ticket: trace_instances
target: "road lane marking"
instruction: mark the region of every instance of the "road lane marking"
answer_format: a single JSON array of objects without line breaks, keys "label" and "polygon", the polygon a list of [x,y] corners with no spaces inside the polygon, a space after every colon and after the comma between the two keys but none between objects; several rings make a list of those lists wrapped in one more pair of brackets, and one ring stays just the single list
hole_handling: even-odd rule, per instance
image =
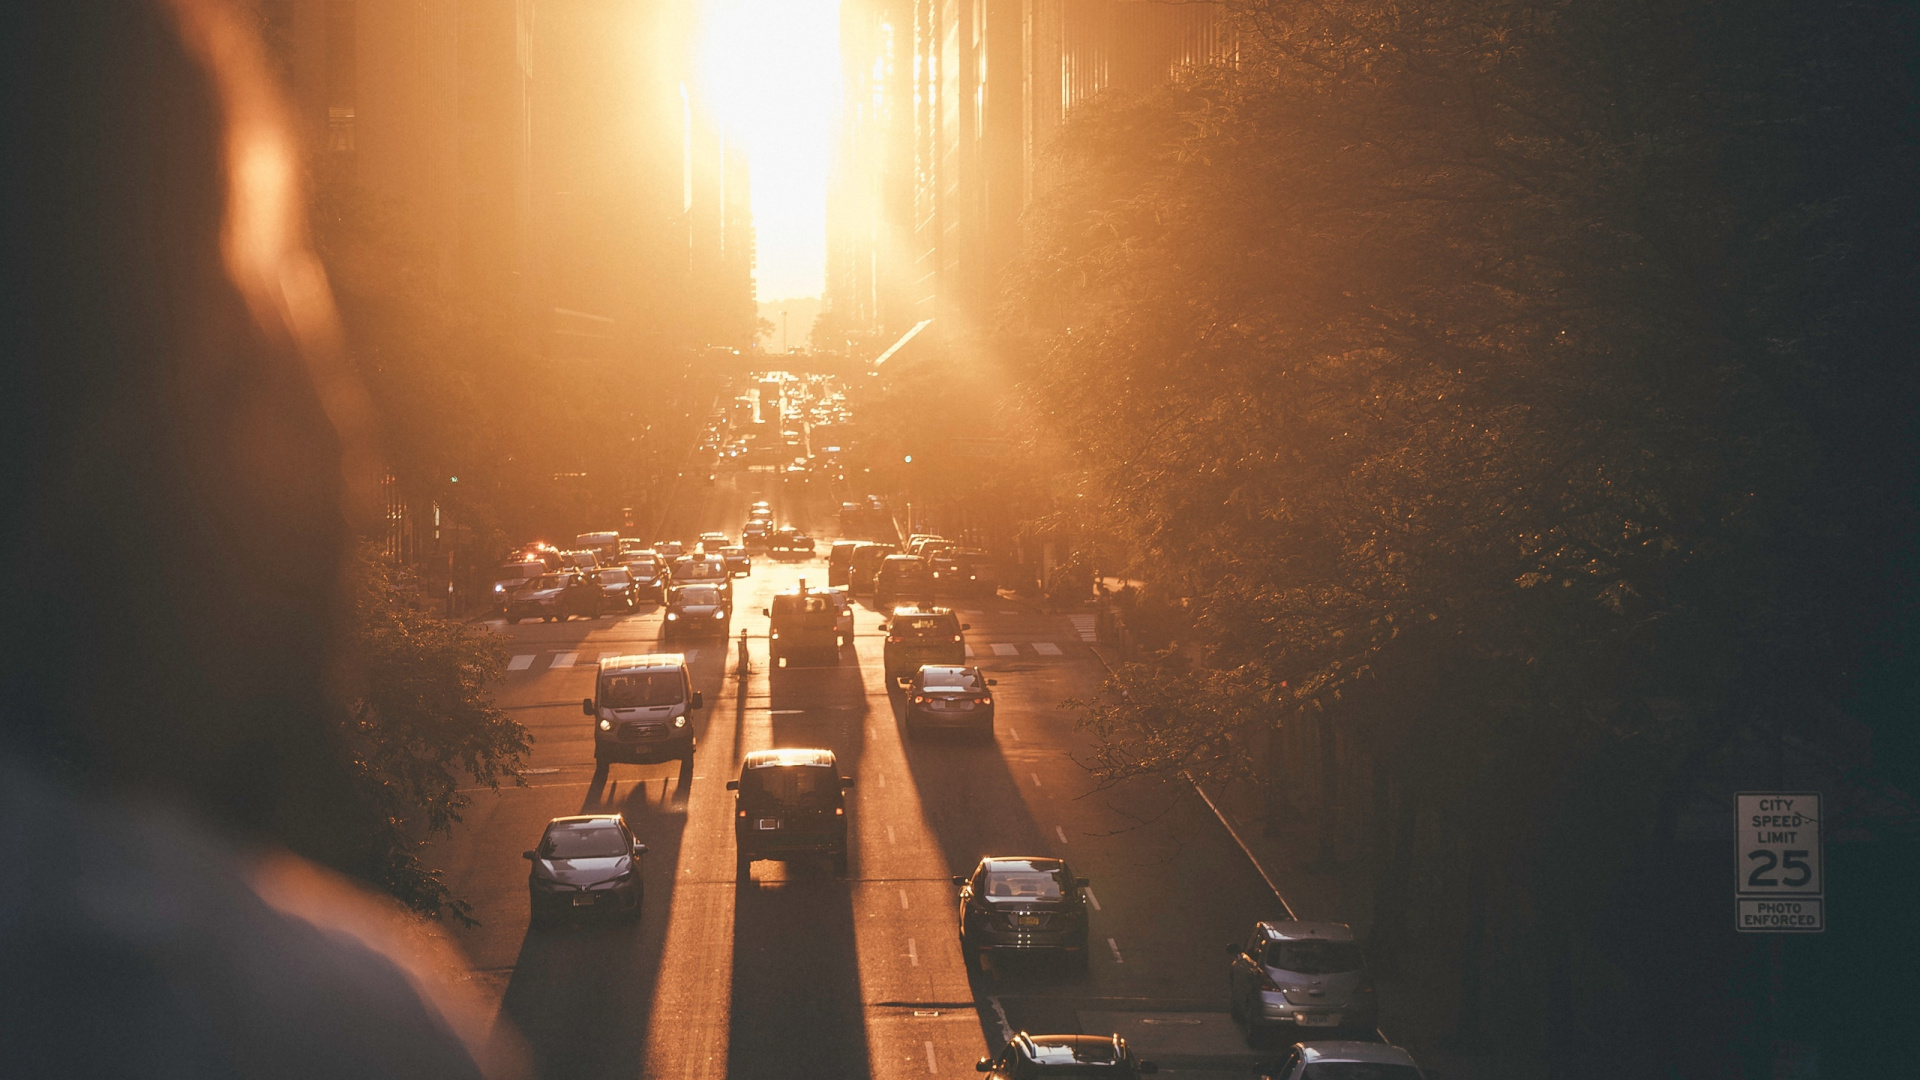
[{"label": "road lane marking", "polygon": [[1116,963],[1124,963],[1123,956],[1114,939],[1110,937],[1107,940],[1111,953]]},{"label": "road lane marking", "polygon": [[1038,642],[1032,644],[1036,653],[1040,655],[1053,656],[1059,656],[1064,654],[1061,649],[1057,644],[1050,642]]},{"label": "road lane marking", "polygon": [[534,654],[523,654],[512,657],[506,669],[512,671],[525,670],[530,668],[535,658]]},{"label": "road lane marking", "polygon": [[924,1044],[927,1062],[928,1071],[930,1074],[937,1073],[937,1067],[935,1055],[934,1046],[931,1040],[924,1040]]},{"label": "road lane marking", "polygon": [[1089,886],[1083,889],[1084,894],[1095,911],[1101,911],[1101,906],[1091,887]]},{"label": "road lane marking", "polygon": [[984,615],[984,611],[977,609],[963,609],[958,613],[964,616],[979,616]]},{"label": "road lane marking", "polygon": [[966,645],[964,648],[964,653],[965,657],[970,659],[975,657],[976,655],[975,651],[971,645]]},{"label": "road lane marking", "polygon": [[573,666],[580,653],[576,652],[563,652],[556,655],[550,663],[550,668],[568,668]]},{"label": "road lane marking", "polygon": [[1007,730],[1012,740],[1016,742],[1022,741],[1016,729],[1015,729],[1008,725]]},{"label": "road lane marking", "polygon": [[1023,613],[1017,610],[1001,610],[996,613],[1003,616],[1017,616]]},{"label": "road lane marking", "polygon": [[907,940],[907,949],[908,957],[912,966],[918,966],[917,948],[915,939],[910,937]]},{"label": "road lane marking", "polygon": [[878,787],[884,789],[886,785],[885,773],[876,774],[876,783]]},{"label": "road lane marking", "polygon": [[1069,615],[1069,620],[1082,641],[1090,643],[1097,640],[1095,617],[1091,615]]},{"label": "road lane marking", "polygon": [[908,909],[909,905],[908,897],[904,889],[899,889],[898,892],[899,893],[900,905],[903,911]]},{"label": "road lane marking", "polygon": [[990,996],[989,1001],[995,1014],[1004,1044],[1012,1041],[1014,1034],[1004,1008],[998,996]]},{"label": "road lane marking", "polygon": [[895,836],[893,827],[889,824],[885,829],[889,844],[895,843]]},{"label": "road lane marking", "polygon": [[770,711],[770,715],[778,716],[783,715],[800,715],[804,714],[806,710],[802,709],[776,709]]},{"label": "road lane marking", "polygon": [[1069,843],[1066,834],[1061,826],[1056,825],[1055,829],[1056,833],[1061,843],[1065,844]]},{"label": "road lane marking", "polygon": [[1030,772],[1030,777],[1033,783],[1037,787],[1042,787],[1043,785],[1036,772]]},{"label": "road lane marking", "polygon": [[995,656],[1018,656],[1018,649],[1016,645],[1008,643],[994,643],[990,646]]}]

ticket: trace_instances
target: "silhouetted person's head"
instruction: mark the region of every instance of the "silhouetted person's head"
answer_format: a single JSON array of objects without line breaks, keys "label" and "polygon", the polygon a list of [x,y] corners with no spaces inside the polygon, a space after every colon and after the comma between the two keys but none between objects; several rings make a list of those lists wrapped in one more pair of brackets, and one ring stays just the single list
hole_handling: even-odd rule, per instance
[{"label": "silhouetted person's head", "polygon": [[342,553],[347,543],[341,441],[324,405],[332,316],[323,279],[303,245],[301,161],[254,43],[224,5],[198,0],[65,0],[16,10],[0,40],[8,103],[4,121],[5,282],[0,287],[0,338],[8,356],[0,434],[0,569],[6,583],[0,652],[0,735],[6,749],[98,789],[157,791],[299,844],[301,822],[345,782],[326,744]]}]

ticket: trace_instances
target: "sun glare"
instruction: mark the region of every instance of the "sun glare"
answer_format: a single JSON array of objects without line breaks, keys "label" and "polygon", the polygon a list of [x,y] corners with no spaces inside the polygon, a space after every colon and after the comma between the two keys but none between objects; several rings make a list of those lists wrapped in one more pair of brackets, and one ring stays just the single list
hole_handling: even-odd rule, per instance
[{"label": "sun glare", "polygon": [[757,240],[757,292],[764,299],[821,295],[824,281],[827,184],[840,93],[838,0],[701,0],[700,102],[733,144],[746,152],[751,171],[751,200]]}]

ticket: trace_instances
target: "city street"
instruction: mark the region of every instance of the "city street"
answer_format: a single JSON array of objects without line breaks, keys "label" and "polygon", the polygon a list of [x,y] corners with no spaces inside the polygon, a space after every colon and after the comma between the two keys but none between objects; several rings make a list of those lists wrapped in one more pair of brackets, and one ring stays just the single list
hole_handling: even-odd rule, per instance
[{"label": "city street", "polygon": [[[900,696],[882,684],[880,614],[859,606],[856,645],[837,668],[767,669],[765,608],[775,591],[826,581],[825,561],[776,562],[757,556],[752,577],[738,581],[733,637],[663,642],[656,611],[557,624],[495,625],[514,653],[497,700],[536,737],[525,789],[478,790],[461,826],[431,853],[482,925],[458,934],[480,986],[547,1076],[960,1076],[1012,1031],[1124,1031],[1147,1056],[1168,1047],[1171,1065],[1227,1067],[1249,1059],[1225,1013],[1225,949],[1257,919],[1277,916],[1278,903],[1198,798],[1175,788],[1093,792],[1064,699],[1097,693],[1104,669],[1071,621],[1000,597],[957,601],[974,661],[999,682],[994,744],[928,736],[906,742],[898,722]],[[949,879],[989,853],[1061,856],[1094,885],[1093,957],[1084,976],[1056,963],[990,964],[970,983],[957,946],[955,890]],[[830,747],[856,785],[849,794],[853,853],[848,880],[835,878],[826,862],[755,863],[751,885],[734,882],[731,779],[748,750],[794,746]],[[599,655],[683,651],[705,700],[690,784],[682,788],[678,765],[613,765],[603,790],[592,790],[592,737],[581,711]],[[524,851],[555,815],[620,811],[645,843],[646,910],[637,924],[580,925],[529,932]],[[668,536],[738,528],[750,499],[768,497],[779,520],[828,522],[825,495],[748,487],[760,474],[735,473],[679,502]],[[750,666],[743,678],[736,655],[739,628],[748,631]]]}]

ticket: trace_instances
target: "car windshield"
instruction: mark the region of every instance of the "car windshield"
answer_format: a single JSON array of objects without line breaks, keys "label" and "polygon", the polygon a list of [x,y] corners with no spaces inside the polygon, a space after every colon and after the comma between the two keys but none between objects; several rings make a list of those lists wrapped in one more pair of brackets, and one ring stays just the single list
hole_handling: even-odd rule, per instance
[{"label": "car windshield", "polygon": [[618,826],[610,824],[572,825],[550,829],[543,841],[540,854],[545,858],[557,860],[618,857],[630,853],[631,849],[624,835]]},{"label": "car windshield", "polygon": [[1323,975],[1362,970],[1363,964],[1360,951],[1356,943],[1318,940],[1268,942],[1266,946],[1264,960],[1266,966],[1300,974]]},{"label": "car windshield", "polygon": [[602,585],[620,585],[628,582],[627,572],[623,569],[602,570],[598,579]]},{"label": "car windshield", "polygon": [[1304,1071],[1303,1080],[1423,1080],[1417,1068],[1404,1064],[1372,1062],[1339,1062],[1323,1061],[1308,1064]]},{"label": "car windshield", "polygon": [[986,875],[985,896],[996,898],[1016,898],[1056,900],[1061,898],[1065,890],[1071,888],[1071,881],[1065,870],[1010,869],[1004,870],[989,870]]},{"label": "car windshield", "polygon": [[902,637],[937,637],[951,635],[957,631],[951,619],[938,616],[902,617],[896,619],[893,629],[894,635]]},{"label": "car windshield", "polygon": [[673,705],[684,701],[685,681],[677,670],[653,672],[630,672],[605,675],[601,681],[600,703],[603,708],[619,709]]},{"label": "car windshield", "polygon": [[980,687],[980,680],[976,674],[966,669],[929,669],[923,672],[923,686],[929,689],[957,689],[970,690]]},{"label": "car windshield", "polygon": [[834,801],[840,789],[836,770],[830,766],[814,765],[755,767],[745,770],[740,787],[742,800],[757,804],[800,807],[827,805]]},{"label": "car windshield", "polygon": [[677,602],[684,605],[714,605],[720,603],[720,595],[717,589],[710,587],[688,587],[680,590],[676,593]]},{"label": "car windshield", "polygon": [[507,580],[531,578],[537,576],[544,571],[545,567],[543,563],[535,562],[525,563],[508,564],[500,567],[498,573],[498,580]]}]

